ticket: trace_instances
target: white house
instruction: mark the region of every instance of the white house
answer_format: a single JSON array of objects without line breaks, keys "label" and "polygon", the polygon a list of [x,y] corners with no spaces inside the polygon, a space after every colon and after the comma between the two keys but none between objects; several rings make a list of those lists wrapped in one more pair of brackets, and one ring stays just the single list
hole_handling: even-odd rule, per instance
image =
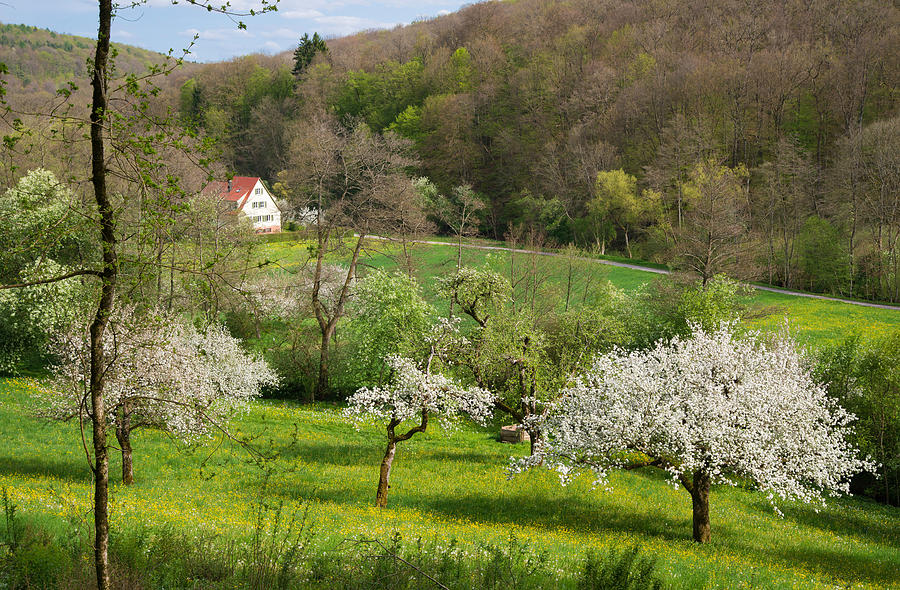
[{"label": "white house", "polygon": [[236,176],[226,182],[211,182],[203,189],[203,193],[218,196],[230,209],[244,214],[251,222],[254,230],[258,233],[272,233],[281,231],[281,212],[275,201],[262,182],[259,177],[248,177]]}]

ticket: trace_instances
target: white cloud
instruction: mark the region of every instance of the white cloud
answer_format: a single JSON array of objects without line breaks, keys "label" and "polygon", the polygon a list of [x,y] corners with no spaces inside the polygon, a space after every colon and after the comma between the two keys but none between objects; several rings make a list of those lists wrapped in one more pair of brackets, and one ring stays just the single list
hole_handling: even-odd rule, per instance
[{"label": "white cloud", "polygon": [[333,34],[349,34],[364,30],[373,29],[393,28],[398,23],[386,22],[381,22],[366,18],[351,16],[336,16],[324,16],[313,19],[316,23],[325,27],[325,32]]},{"label": "white cloud", "polygon": [[323,13],[317,10],[311,9],[304,10],[279,11],[279,16],[289,19],[311,19],[323,16]]},{"label": "white cloud", "polygon": [[299,39],[300,34],[297,30],[288,28],[278,28],[278,29],[266,31],[262,31],[262,35],[266,37],[270,37],[286,39]]},{"label": "white cloud", "polygon": [[256,36],[247,30],[243,30],[234,28],[224,28],[200,30],[193,28],[181,32],[178,34],[189,36],[199,35],[199,41],[207,40],[226,41],[237,39],[243,39],[252,38]]}]

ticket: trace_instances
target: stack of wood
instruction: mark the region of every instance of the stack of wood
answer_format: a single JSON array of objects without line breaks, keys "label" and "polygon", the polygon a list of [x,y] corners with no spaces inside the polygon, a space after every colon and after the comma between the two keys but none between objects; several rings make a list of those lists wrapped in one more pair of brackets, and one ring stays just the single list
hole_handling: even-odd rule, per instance
[{"label": "stack of wood", "polygon": [[530,436],[521,425],[510,425],[506,426],[501,426],[500,441],[504,443],[515,443],[530,442]]}]

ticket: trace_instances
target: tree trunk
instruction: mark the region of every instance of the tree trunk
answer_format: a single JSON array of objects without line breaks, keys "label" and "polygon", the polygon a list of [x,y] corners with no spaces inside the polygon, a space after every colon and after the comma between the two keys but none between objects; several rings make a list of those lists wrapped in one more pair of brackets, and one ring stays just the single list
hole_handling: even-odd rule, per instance
[{"label": "tree trunk", "polygon": [[322,335],[320,349],[320,354],[318,376],[315,389],[310,398],[309,402],[314,402],[318,396],[319,399],[328,391],[329,353],[330,342],[333,331],[328,328]]},{"label": "tree trunk", "polygon": [[710,541],[711,533],[709,515],[709,503],[710,481],[709,476],[698,469],[693,476],[693,488],[691,492],[693,512],[693,541],[700,543],[706,543]]},{"label": "tree trunk", "polygon": [[396,444],[393,440],[389,440],[385,454],[381,464],[379,481],[376,496],[376,507],[385,508],[387,504],[387,497],[390,486],[389,481],[392,464],[395,454],[396,448]]},{"label": "tree trunk", "polygon": [[356,268],[364,242],[365,234],[360,232],[351,260],[337,303],[329,315],[319,297],[325,252],[324,247],[328,239],[328,235],[320,235],[312,298],[312,303],[321,334],[319,370],[316,386],[310,401],[314,401],[328,391],[328,358],[330,341],[335,331],[338,320],[342,317],[344,308],[355,276]]},{"label": "tree trunk", "polygon": [[530,443],[530,455],[534,455],[537,450],[539,449],[542,437],[542,432],[536,428],[526,429],[529,435]]},{"label": "tree trunk", "polygon": [[134,483],[132,447],[130,441],[131,426],[130,421],[130,416],[125,407],[119,409],[116,426],[116,437],[121,451],[122,459],[122,481],[124,485],[129,486]]},{"label": "tree trunk", "polygon": [[108,488],[109,474],[106,420],[103,391],[105,372],[103,336],[114,302],[118,266],[116,246],[114,208],[107,195],[105,149],[103,131],[107,107],[107,74],[112,14],[112,0],[100,0],[98,34],[92,74],[92,106],[90,116],[90,131],[92,183],[99,216],[103,263],[101,295],[96,314],[90,327],[90,384],[89,389],[91,400],[94,461],[92,467],[94,478],[94,550],[97,584],[98,590],[109,590],[110,586],[108,552],[109,536]]}]

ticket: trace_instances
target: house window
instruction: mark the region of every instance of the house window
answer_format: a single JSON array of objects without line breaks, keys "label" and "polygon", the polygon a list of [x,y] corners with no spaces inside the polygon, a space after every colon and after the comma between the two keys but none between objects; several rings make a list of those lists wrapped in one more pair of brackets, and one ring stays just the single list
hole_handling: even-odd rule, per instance
[{"label": "house window", "polygon": [[257,187],[256,189],[255,187],[255,194],[258,195],[262,194],[262,188]]}]

